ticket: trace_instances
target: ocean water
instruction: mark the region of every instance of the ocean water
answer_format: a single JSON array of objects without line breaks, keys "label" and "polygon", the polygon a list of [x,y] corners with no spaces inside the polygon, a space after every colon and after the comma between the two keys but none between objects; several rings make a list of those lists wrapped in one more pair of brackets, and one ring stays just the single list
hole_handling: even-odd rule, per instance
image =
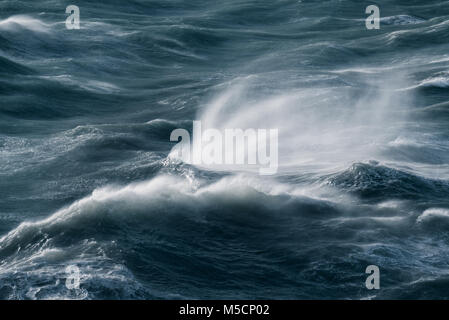
[{"label": "ocean water", "polygon": [[[372,2],[349,0],[233,0],[217,1],[195,0],[66,1],[52,0],[34,1],[0,0],[0,299],[422,299],[449,298],[449,2],[432,0],[379,0]],[[251,170],[197,166],[169,157],[175,145],[169,135],[176,127],[191,130],[193,119],[213,127],[279,128],[279,167],[276,175],[262,176]],[[380,30],[365,29],[365,8],[373,3],[381,9]],[[80,30],[66,30],[66,8],[71,3],[80,7]],[[380,270],[380,290],[367,290],[365,267],[376,264]],[[76,289],[66,287],[68,265],[80,270],[80,286]]]}]

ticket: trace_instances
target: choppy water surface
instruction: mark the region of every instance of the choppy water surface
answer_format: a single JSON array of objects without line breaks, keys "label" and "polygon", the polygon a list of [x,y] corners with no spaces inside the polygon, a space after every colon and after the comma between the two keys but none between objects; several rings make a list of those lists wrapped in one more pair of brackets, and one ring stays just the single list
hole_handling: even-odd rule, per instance
[{"label": "choppy water surface", "polygon": [[[211,298],[316,299],[449,298],[449,7],[448,1],[377,1],[382,17],[380,30],[365,29],[365,1],[236,0],[216,1],[75,1],[81,11],[81,30],[66,30],[65,1],[7,1],[0,1],[0,299],[107,298],[136,299]],[[193,119],[215,127],[279,128],[279,169],[276,175],[263,177],[254,172],[193,166],[168,157],[174,145],[168,138],[175,128],[191,129]],[[365,289],[365,267],[375,264],[381,268],[381,291]],[[81,291],[66,289],[66,266],[77,265],[81,272]]]}]

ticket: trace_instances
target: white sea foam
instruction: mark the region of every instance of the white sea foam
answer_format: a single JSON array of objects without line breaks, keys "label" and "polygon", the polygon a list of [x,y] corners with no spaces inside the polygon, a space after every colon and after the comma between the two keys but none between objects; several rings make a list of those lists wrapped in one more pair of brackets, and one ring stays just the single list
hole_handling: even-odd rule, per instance
[{"label": "white sea foam", "polygon": [[21,29],[25,29],[36,32],[45,33],[50,32],[50,26],[42,21],[26,15],[16,15],[0,21],[0,30],[17,31]]},{"label": "white sea foam", "polygon": [[210,206],[221,201],[229,201],[251,203],[258,203],[262,202],[269,204],[276,196],[285,195],[291,198],[311,198],[322,199],[319,190],[313,187],[303,189],[291,185],[279,183],[267,178],[263,179],[255,176],[237,175],[223,178],[212,184],[208,184],[201,180],[167,175],[160,175],[148,181],[128,185],[123,187],[109,186],[97,189],[89,196],[82,199],[42,220],[24,222],[0,239],[0,251],[11,245],[17,244],[36,233],[52,233],[54,229],[61,230],[74,224],[85,223],[103,216],[115,219],[127,214],[151,214],[161,208],[173,208],[175,213],[179,208],[196,208],[200,206]]},{"label": "white sea foam", "polygon": [[[342,170],[353,162],[374,159],[379,156],[379,148],[396,138],[403,129],[400,124],[405,114],[401,106],[406,105],[405,93],[401,94],[393,89],[403,82],[399,79],[387,78],[383,84],[374,84],[370,93],[356,100],[343,88],[330,88],[285,90],[271,94],[264,94],[257,86],[257,76],[233,81],[203,108],[197,116],[201,121],[203,129],[212,128],[222,131],[228,128],[257,129],[279,129],[279,171],[296,169],[300,166],[314,166],[321,169],[337,171]],[[218,165],[201,166],[216,170],[221,170]],[[233,170],[227,166],[226,170]]]},{"label": "white sea foam", "polygon": [[426,210],[417,218],[417,222],[419,223],[434,219],[435,218],[449,218],[449,209],[439,208],[431,208]]},{"label": "white sea foam", "polygon": [[445,88],[449,87],[449,77],[446,75],[442,75],[440,76],[436,76],[427,78],[418,82],[417,84],[401,89],[402,90],[411,90],[419,88],[432,87],[441,88]]},{"label": "white sea foam", "polygon": [[427,87],[434,87],[445,88],[449,87],[449,77],[441,76],[437,76],[439,77],[434,77],[426,79],[421,82],[420,81],[420,86]]}]

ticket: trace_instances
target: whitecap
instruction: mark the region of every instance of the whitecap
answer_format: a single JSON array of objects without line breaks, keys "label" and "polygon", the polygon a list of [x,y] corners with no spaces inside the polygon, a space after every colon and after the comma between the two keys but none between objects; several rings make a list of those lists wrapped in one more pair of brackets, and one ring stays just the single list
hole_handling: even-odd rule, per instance
[{"label": "whitecap", "polygon": [[421,82],[420,85],[420,86],[427,87],[432,87],[445,88],[449,87],[449,78],[442,76],[438,76],[440,77],[435,77],[426,79]]},{"label": "whitecap", "polygon": [[449,209],[439,208],[431,208],[426,210],[418,217],[416,221],[419,223],[427,221],[436,218],[449,218]]},{"label": "whitecap", "polygon": [[40,20],[24,15],[16,15],[0,21],[0,30],[13,31],[18,31],[21,29],[26,29],[32,31],[43,33],[50,33],[50,26]]}]

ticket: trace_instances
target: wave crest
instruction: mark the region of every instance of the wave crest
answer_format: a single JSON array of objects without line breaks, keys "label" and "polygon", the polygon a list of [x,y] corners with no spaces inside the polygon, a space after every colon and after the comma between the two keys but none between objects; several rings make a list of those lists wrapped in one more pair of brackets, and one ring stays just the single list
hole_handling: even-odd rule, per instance
[{"label": "wave crest", "polygon": [[42,21],[26,15],[16,15],[0,21],[0,30],[16,32],[24,29],[36,32],[43,33],[50,33],[50,26]]}]

